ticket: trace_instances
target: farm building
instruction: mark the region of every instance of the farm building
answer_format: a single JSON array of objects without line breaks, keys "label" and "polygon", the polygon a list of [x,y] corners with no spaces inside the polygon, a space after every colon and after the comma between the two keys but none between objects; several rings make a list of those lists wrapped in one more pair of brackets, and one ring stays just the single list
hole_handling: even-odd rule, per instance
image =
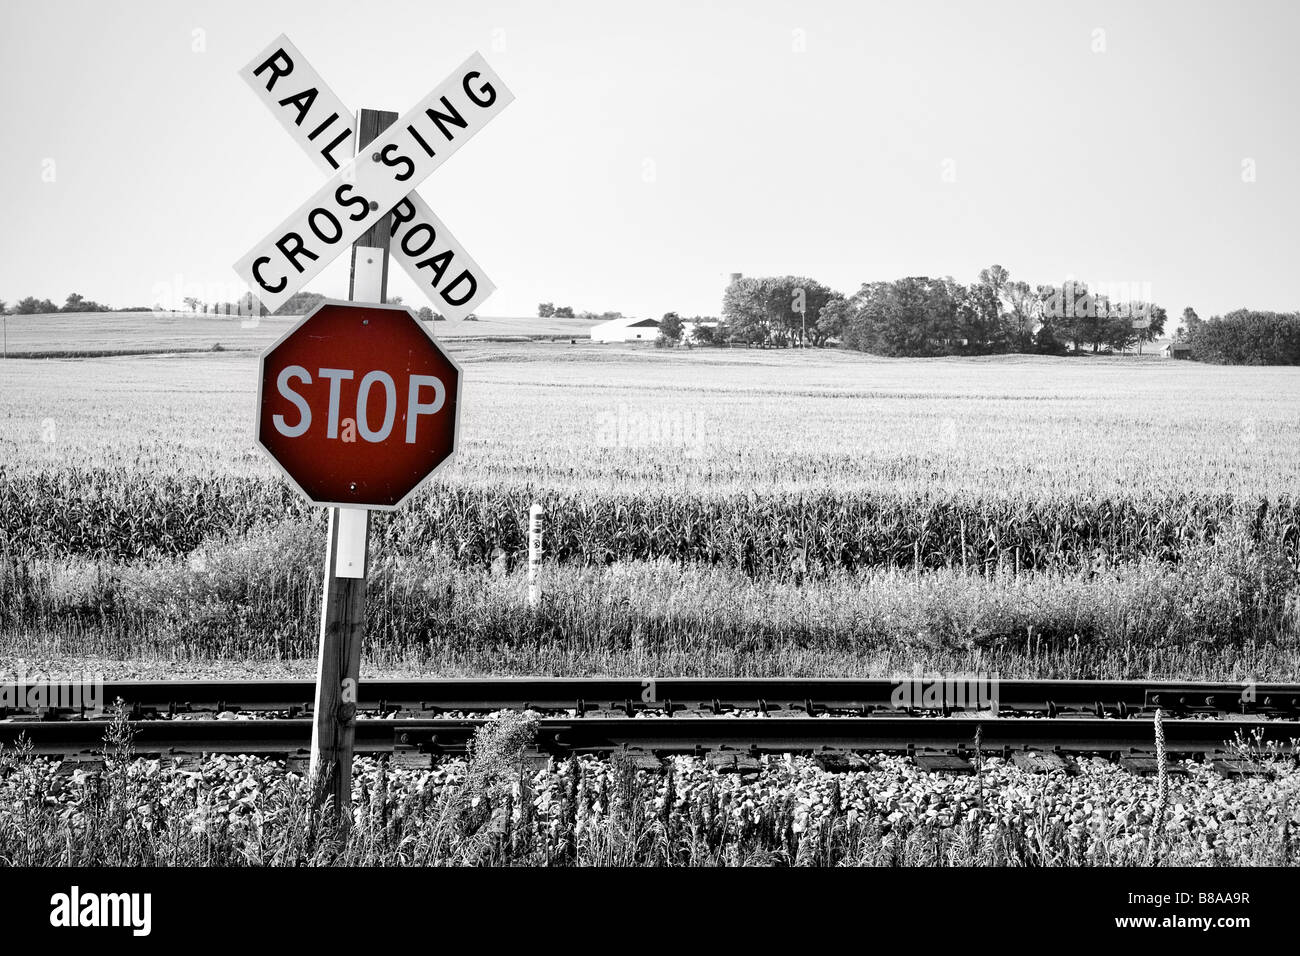
[{"label": "farm building", "polygon": [[1166,347],[1165,352],[1167,356],[1176,359],[1192,359],[1192,350],[1189,343],[1181,342],[1172,342]]},{"label": "farm building", "polygon": [[703,320],[699,321],[683,321],[682,326],[682,341],[691,341],[696,329],[701,327],[710,329],[716,332],[720,326],[720,321],[716,320]]},{"label": "farm building", "polygon": [[589,331],[592,342],[625,342],[642,340],[653,341],[658,335],[659,320],[651,318],[639,319],[632,317],[622,317],[597,324]]}]

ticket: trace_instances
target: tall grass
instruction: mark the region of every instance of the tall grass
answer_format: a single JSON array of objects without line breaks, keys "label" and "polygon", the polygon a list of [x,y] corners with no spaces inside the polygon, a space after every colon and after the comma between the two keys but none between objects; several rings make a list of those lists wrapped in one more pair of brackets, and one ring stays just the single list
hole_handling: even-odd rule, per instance
[{"label": "tall grass", "polygon": [[[1293,679],[1300,645],[1296,575],[1286,558],[1237,532],[1189,550],[1178,564],[1146,558],[1107,569],[979,572],[971,569],[833,571],[814,577],[751,577],[738,568],[666,560],[595,565],[549,562],[544,566],[542,603],[530,608],[523,568],[452,564],[439,555],[408,556],[376,550],[368,590],[366,657],[372,666],[436,668],[439,673],[875,675],[922,667],[997,669],[1003,675]],[[0,564],[0,646],[14,654],[43,646],[64,653],[273,660],[313,657],[317,642],[323,531],[316,522],[261,525],[245,536],[212,538],[185,556],[161,556],[125,562],[94,558],[36,558]]]}]

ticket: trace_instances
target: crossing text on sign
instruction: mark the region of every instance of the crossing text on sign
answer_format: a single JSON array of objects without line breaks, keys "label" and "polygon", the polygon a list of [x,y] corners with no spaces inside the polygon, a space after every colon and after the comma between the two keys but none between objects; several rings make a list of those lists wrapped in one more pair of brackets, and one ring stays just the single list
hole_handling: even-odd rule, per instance
[{"label": "crossing text on sign", "polygon": [[[285,35],[281,35],[239,72],[251,90],[326,176],[337,171],[341,156],[345,162],[352,150],[351,132],[357,124],[354,115]],[[496,288],[493,282],[416,192],[412,190],[392,208],[390,255],[426,293],[438,311],[448,320],[460,321],[477,309]]]}]

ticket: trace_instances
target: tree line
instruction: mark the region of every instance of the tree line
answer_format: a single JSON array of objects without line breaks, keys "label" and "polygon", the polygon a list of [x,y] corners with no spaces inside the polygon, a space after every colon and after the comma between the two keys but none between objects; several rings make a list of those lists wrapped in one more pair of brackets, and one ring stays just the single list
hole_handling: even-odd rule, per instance
[{"label": "tree line", "polygon": [[[10,307],[4,300],[0,300],[0,314],[28,315],[33,314],[172,311],[159,305],[115,308],[86,298],[78,293],[70,293],[61,307],[47,298],[25,297]],[[201,314],[250,316],[255,315],[264,316],[269,314],[265,307],[249,292],[235,302],[206,302],[192,296],[183,298],[182,302],[190,312]],[[292,296],[273,313],[277,315],[300,315],[308,313],[328,297],[320,293],[301,291]],[[427,306],[417,309],[417,316],[424,321],[442,321],[444,317]],[[402,296],[393,296],[387,299],[388,304],[402,304]]]},{"label": "tree line", "polygon": [[12,314],[17,315],[92,312],[107,312],[148,311],[148,307],[136,307],[117,309],[86,298],[82,295],[74,292],[69,294],[61,307],[47,298],[39,299],[32,296],[24,297],[11,306],[4,300],[0,300],[0,314]]},{"label": "tree line", "polygon": [[[305,315],[329,298],[318,292],[298,291],[272,313],[278,316]],[[417,317],[424,321],[442,321],[446,318],[426,305],[416,310]],[[205,303],[200,310],[198,299],[187,298],[183,300],[192,310],[205,312],[209,309]],[[241,301],[240,306],[247,308],[250,303],[256,303],[264,316],[267,312],[249,293]],[[386,304],[395,305],[403,304],[403,296],[391,296],[386,299]],[[218,312],[229,312],[228,304],[221,303],[215,307]]]},{"label": "tree line", "polygon": [[931,356],[957,354],[1032,353],[1058,354],[1068,350],[1102,352],[1140,348],[1165,334],[1166,309],[1120,290],[1116,296],[1090,289],[1086,283],[1070,279],[1060,285],[1034,285],[1013,279],[1004,267],[995,265],[981,271],[976,282],[964,286],[950,278],[910,277],[864,284],[850,297],[807,277],[743,277],[731,282],[723,296],[723,329],[717,334],[722,341],[764,347],[821,346],[834,339],[847,348],[890,356]]},{"label": "tree line", "polygon": [[609,311],[598,313],[588,311],[576,312],[572,306],[556,306],[551,302],[544,302],[538,305],[537,312],[538,318],[574,318],[597,321],[607,321],[624,317],[623,312]]},{"label": "tree line", "polygon": [[1201,320],[1193,313],[1187,316],[1178,339],[1190,345],[1193,359],[1220,364],[1273,365],[1300,365],[1300,312],[1284,313],[1239,309],[1224,315]]}]

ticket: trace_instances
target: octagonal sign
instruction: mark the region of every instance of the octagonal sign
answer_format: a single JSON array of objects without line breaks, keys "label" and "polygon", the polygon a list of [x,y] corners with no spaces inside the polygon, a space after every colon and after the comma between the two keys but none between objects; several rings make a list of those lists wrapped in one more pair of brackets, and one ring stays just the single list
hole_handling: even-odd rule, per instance
[{"label": "octagonal sign", "polygon": [[461,374],[459,366],[444,352],[423,323],[404,306],[325,301],[302,319],[263,354],[260,367],[256,440],[306,498],[319,505],[390,510],[400,505],[430,476],[453,456],[457,445]]}]

